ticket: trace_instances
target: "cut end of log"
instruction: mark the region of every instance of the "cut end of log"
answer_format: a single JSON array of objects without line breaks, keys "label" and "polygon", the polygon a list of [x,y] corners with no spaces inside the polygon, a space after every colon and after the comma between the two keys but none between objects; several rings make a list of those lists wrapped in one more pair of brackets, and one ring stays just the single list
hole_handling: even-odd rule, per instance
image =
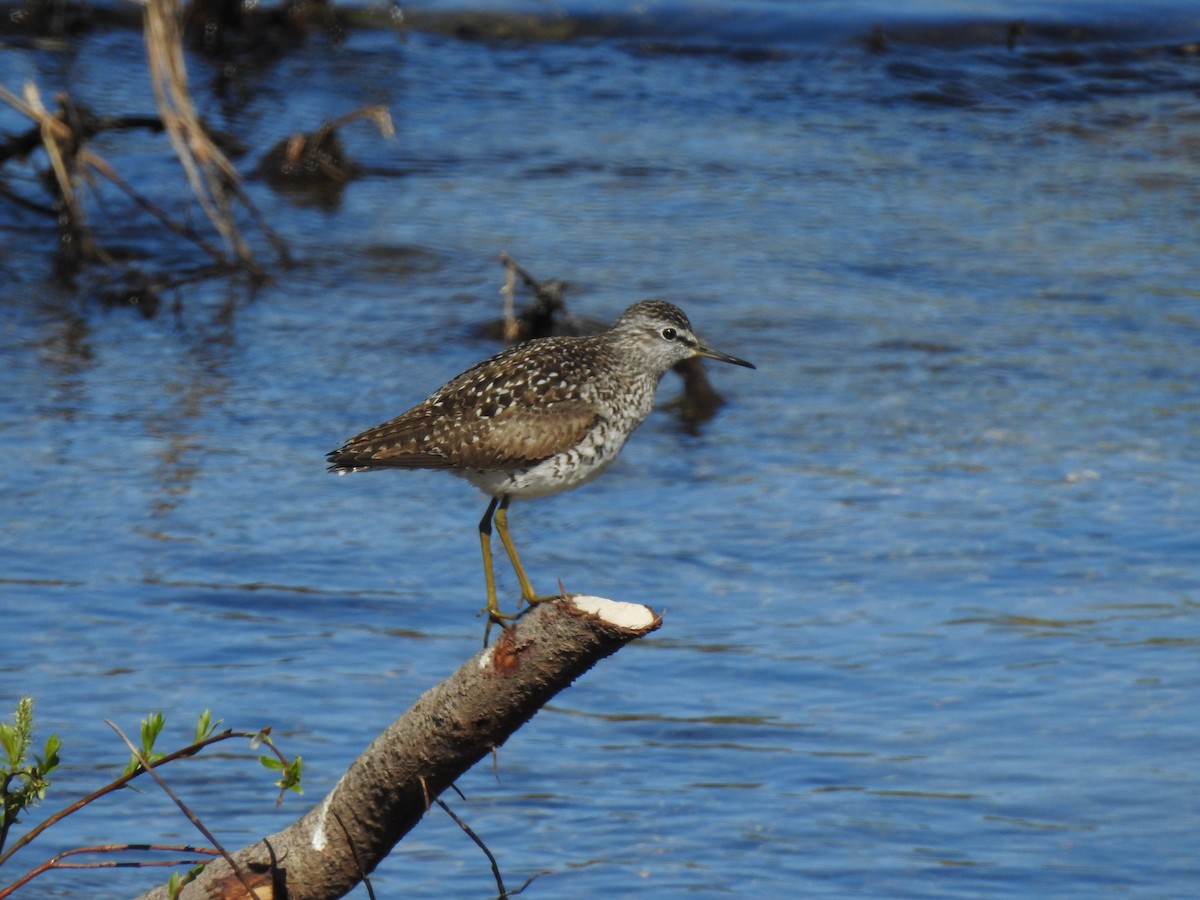
[{"label": "cut end of log", "polygon": [[[549,602],[541,603],[530,611],[534,617],[566,613],[585,616],[625,634],[624,640],[640,637],[659,628],[662,618],[647,606],[583,594],[571,594]],[[484,649],[477,659],[478,669],[511,676],[519,667],[519,658],[528,645],[525,639],[517,635],[523,632],[523,626],[519,624],[504,628],[494,643]]]},{"label": "cut end of log", "polygon": [[650,608],[640,604],[616,601],[600,597],[587,595],[572,595],[569,600],[575,608],[594,616],[618,628],[640,632],[650,630],[658,624],[660,618]]}]

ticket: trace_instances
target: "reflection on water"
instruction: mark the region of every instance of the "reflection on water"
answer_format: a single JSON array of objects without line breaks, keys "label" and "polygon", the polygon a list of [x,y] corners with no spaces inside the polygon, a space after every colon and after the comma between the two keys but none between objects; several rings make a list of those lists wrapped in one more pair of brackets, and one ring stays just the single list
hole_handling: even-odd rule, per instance
[{"label": "reflection on water", "polygon": [[[1196,882],[1198,692],[1200,328],[1195,281],[1199,57],[1165,15],[1153,37],[1054,29],[1036,14],[1011,50],[968,25],[893,23],[853,5],[831,30],[800,28],[806,5],[769,5],[680,34],[645,19],[616,38],[548,43],[360,30],[238,73],[238,89],[218,97],[215,65],[192,60],[201,107],[256,148],[370,102],[392,108],[397,142],[348,129],[344,144],[366,171],[331,207],[296,202],[252,181],[254,200],[289,242],[296,263],[259,288],[202,280],[166,296],[154,317],[96,303],[97,291],[50,287],[52,230],[7,208],[0,310],[0,436],[6,539],[0,549],[4,708],[26,691],[67,749],[47,810],[96,787],[125,762],[103,719],[131,728],[151,709],[164,709],[175,744],[205,706],[237,729],[272,725],[285,750],[305,757],[307,793],[275,811],[273,793],[232,759],[193,760],[176,785],[230,846],[277,829],[318,799],[377,731],[479,642],[478,495],[435,472],[331,478],[322,459],[341,437],[406,407],[497,346],[480,328],[498,316],[502,249],[543,278],[566,278],[572,311],[605,320],[643,295],[679,300],[706,338],[759,364],[752,381],[708,373],[729,403],[694,435],[665,413],[652,415],[605,478],[572,494],[521,505],[513,524],[532,578],[666,609],[664,629],[591,672],[463,783],[454,807],[497,855],[510,885],[547,868],[530,889],[554,896],[729,894],[752,896],[1189,896]],[[379,895],[467,896],[493,889],[487,863],[449,819],[434,812],[374,876]],[[192,839],[163,798],[150,791],[72,818],[15,867],[81,842]],[[116,31],[80,37],[64,77],[85,102],[143,109],[140,36]],[[46,880],[46,891],[126,897],[158,876],[110,872]],[[147,177],[177,191],[176,165],[160,146],[124,143],[105,152],[132,154]],[[0,54],[0,84],[61,67],[30,47]],[[131,244],[178,254],[170,238],[131,222]],[[752,36],[775,13],[774,39]]]}]

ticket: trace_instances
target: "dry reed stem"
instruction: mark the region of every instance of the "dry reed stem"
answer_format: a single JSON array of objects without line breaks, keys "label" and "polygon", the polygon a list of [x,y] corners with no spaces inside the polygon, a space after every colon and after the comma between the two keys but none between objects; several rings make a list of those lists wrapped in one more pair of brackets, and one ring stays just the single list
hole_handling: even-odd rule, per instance
[{"label": "dry reed stem", "polygon": [[[45,108],[36,84],[31,81],[23,85],[23,100],[0,86],[0,99],[35,122],[41,143],[49,161],[58,187],[61,204],[57,212],[58,224],[64,241],[70,240],[74,259],[97,259],[106,264],[111,263],[111,258],[98,246],[85,225],[83,211],[74,182],[74,174],[87,159],[87,153],[77,141],[69,161],[63,154],[63,145],[77,137],[70,126],[61,118]],[[60,96],[60,102],[65,106],[65,101]]]},{"label": "dry reed stem", "polygon": [[323,126],[321,130],[336,130],[348,123],[363,118],[369,119],[376,125],[382,137],[390,139],[395,136],[395,128],[389,111],[385,106],[375,105],[358,109],[342,115]]},{"label": "dry reed stem", "polygon": [[240,181],[237,171],[228,159],[211,140],[201,125],[188,89],[188,79],[183,53],[179,0],[146,0],[145,37],[152,87],[164,127],[198,202],[230,250],[245,264],[253,265],[252,254],[235,223],[229,198],[230,187],[237,192]]},{"label": "dry reed stem", "polygon": [[27,81],[23,87],[24,104],[22,110],[38,124],[44,149],[52,167],[62,198],[74,217],[80,212],[77,205],[73,182],[61,153],[60,144],[71,137],[71,131],[69,127],[45,108],[41,100],[40,93],[35,83]]},{"label": "dry reed stem", "polygon": [[[24,101],[0,85],[0,99],[35,122],[41,135],[43,148],[50,162],[64,204],[67,208],[74,231],[91,244],[90,250],[104,262],[110,262],[106,254],[95,245],[86,234],[82,210],[74,184],[61,151],[62,144],[77,137],[65,121],[44,107],[37,84],[28,81],[23,87]],[[124,192],[170,230],[190,240],[219,262],[224,262],[224,256],[218,248],[207,242],[191,228],[174,222],[158,207],[128,184],[104,158],[80,145],[75,152],[76,163],[94,170]]]},{"label": "dry reed stem", "polygon": [[518,266],[507,252],[502,252],[499,257],[505,268],[505,279],[500,291],[503,299],[503,336],[506,343],[512,343],[517,337],[519,333],[519,326],[515,313],[515,302],[514,298]]}]

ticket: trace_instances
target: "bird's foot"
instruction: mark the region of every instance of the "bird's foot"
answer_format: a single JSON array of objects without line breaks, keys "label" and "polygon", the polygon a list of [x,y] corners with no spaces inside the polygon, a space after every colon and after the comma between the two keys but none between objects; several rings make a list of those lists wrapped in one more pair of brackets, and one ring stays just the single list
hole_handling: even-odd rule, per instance
[{"label": "bird's foot", "polygon": [[530,606],[541,603],[557,601],[564,598],[560,595],[553,595],[551,596],[538,596],[522,597],[521,600]]},{"label": "bird's foot", "polygon": [[487,615],[488,621],[485,629],[484,646],[487,646],[492,626],[497,624],[502,629],[506,629],[530,611],[535,604],[568,600],[572,595],[568,593],[560,579],[558,583],[560,591],[557,595],[542,596],[534,594],[532,590],[527,594],[523,594],[517,604],[526,603],[526,608],[512,614],[500,612],[498,605],[490,603],[479,611],[478,615]]},{"label": "bird's foot", "polygon": [[482,615],[486,613],[488,618],[483,643],[486,648],[488,644],[490,636],[490,631],[493,625],[499,625],[503,631],[511,626],[510,623],[520,618],[522,613],[507,614],[500,612],[498,607],[493,607],[489,605],[480,610],[477,615]]},{"label": "bird's foot", "polygon": [[567,591],[560,578],[558,582],[559,589],[559,593],[555,595],[543,596],[534,595],[531,590],[530,595],[523,595],[521,599],[525,603],[531,607],[539,603],[552,602],[569,599],[571,595]]}]

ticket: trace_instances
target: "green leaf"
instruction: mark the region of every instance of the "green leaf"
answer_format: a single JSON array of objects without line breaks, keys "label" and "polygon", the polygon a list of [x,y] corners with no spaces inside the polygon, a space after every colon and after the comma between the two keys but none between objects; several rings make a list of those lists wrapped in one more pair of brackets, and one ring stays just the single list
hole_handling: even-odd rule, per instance
[{"label": "green leaf", "polygon": [[283,789],[290,790],[302,795],[301,779],[302,758],[298,756],[283,768],[284,776],[275,784]]},{"label": "green leaf", "polygon": [[18,703],[14,715],[14,722],[18,738],[22,745],[21,749],[22,759],[17,761],[19,765],[23,758],[24,751],[28,746],[31,738],[33,727],[33,701],[31,697],[25,695]]},{"label": "green leaf", "polygon": [[56,733],[52,733],[45,741],[42,756],[37,758],[37,768],[40,773],[45,775],[56,769],[60,762],[59,751],[61,747],[61,742]]},{"label": "green leaf", "polygon": [[206,864],[202,863],[190,869],[181,879],[178,873],[172,873],[167,885],[169,900],[176,900],[182,888],[189,883],[195,880],[204,869]]},{"label": "green leaf", "polygon": [[211,736],[217,727],[221,724],[222,719],[214,723],[211,719],[211,710],[205,709],[199,717],[196,725],[194,743],[199,743]]},{"label": "green leaf", "polygon": [[259,760],[262,765],[269,770],[276,771],[282,770],[284,765],[280,760],[273,756],[264,755],[259,757]]},{"label": "green leaf", "polygon": [[[148,763],[152,763],[159,759],[163,758],[163,754],[154,752],[153,747],[165,724],[165,720],[161,712],[155,712],[143,719],[140,727],[141,745],[141,753]],[[123,776],[131,774],[137,770],[141,764],[136,754],[132,753],[130,759],[123,771]]]},{"label": "green leaf", "polygon": [[282,801],[282,792],[288,790],[301,794],[303,793],[301,785],[302,761],[301,757],[297,757],[289,762],[282,761],[275,756],[259,756],[259,761],[267,770],[279,772],[282,776],[273,783],[282,790],[278,803]]},{"label": "green leaf", "polygon": [[141,721],[141,731],[142,751],[148,760],[152,759],[153,746],[165,723],[165,720],[161,712],[154,712]]},{"label": "green leaf", "polygon": [[33,726],[33,702],[31,697],[25,696],[18,701],[13,717],[13,723],[0,723],[0,742],[3,746],[8,761],[9,771],[14,771],[24,764],[26,754],[31,738]]},{"label": "green leaf", "polygon": [[19,767],[19,747],[15,726],[5,722],[0,722],[0,746],[2,746],[8,761],[8,767],[10,771]]}]

